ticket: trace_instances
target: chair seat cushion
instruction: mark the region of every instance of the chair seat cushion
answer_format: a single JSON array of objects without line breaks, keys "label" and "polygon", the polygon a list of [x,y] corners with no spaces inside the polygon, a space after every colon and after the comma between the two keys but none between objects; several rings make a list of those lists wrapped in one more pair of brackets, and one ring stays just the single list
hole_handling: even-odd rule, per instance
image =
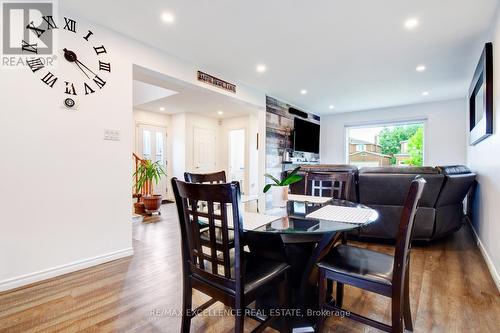
[{"label": "chair seat cushion", "polygon": [[321,268],[348,276],[372,282],[388,285],[392,284],[393,265],[394,257],[386,254],[358,247],[346,245],[338,245],[317,265]]},{"label": "chair seat cushion", "polygon": [[[221,245],[223,244],[222,239],[222,229],[216,226],[215,231],[216,244]],[[209,230],[208,228],[200,232],[200,237],[203,242],[210,242],[210,235]],[[234,231],[232,230],[228,230],[228,234],[229,242],[230,245],[234,244]]]},{"label": "chair seat cushion", "polygon": [[[277,261],[257,256],[247,252],[244,252],[243,258],[243,266],[245,269],[245,285],[244,287],[245,293],[251,292],[269,282],[270,282],[284,273],[290,266],[284,262]],[[230,250],[231,269],[230,273],[233,280],[235,278],[234,263],[234,248]],[[205,261],[205,269],[208,273],[212,271],[212,265],[209,261]],[[218,273],[222,276],[224,273],[222,265],[218,265]],[[228,289],[222,286],[217,286],[233,294],[234,294],[234,290]]]},{"label": "chair seat cushion", "polygon": [[250,254],[247,257],[245,261],[245,293],[250,292],[258,288],[268,282],[278,277],[284,273],[289,267],[286,263],[264,258],[258,256],[254,256]]}]

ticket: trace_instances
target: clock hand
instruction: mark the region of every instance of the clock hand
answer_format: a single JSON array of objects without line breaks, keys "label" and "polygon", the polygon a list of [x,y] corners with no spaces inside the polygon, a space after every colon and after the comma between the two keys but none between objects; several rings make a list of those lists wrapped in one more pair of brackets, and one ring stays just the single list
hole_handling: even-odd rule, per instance
[{"label": "clock hand", "polygon": [[75,63],[82,72],[90,79],[90,77],[89,76],[79,64],[76,53],[72,52],[74,51],[69,50],[66,48],[63,49],[64,53],[64,56],[67,61],[73,63]]},{"label": "clock hand", "polygon": [[76,60],[76,63],[82,66],[88,70],[90,72],[96,76],[98,75],[96,74],[89,68],[80,61],[78,60]]},{"label": "clock hand", "polygon": [[91,73],[96,76],[98,76],[92,70],[80,61],[78,59],[76,54],[72,51],[65,48],[63,49],[65,58],[68,62],[72,62],[75,63],[82,72],[90,79],[90,77],[87,73],[83,68],[84,68]]},{"label": "clock hand", "polygon": [[78,61],[74,63],[78,66],[78,67],[87,77],[88,78],[90,79],[89,75],[85,72],[83,68],[79,65]]}]

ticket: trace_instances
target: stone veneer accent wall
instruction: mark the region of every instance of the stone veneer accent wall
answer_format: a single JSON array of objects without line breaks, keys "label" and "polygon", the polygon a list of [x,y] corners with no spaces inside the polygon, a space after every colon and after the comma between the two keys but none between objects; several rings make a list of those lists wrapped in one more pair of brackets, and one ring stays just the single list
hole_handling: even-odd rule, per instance
[{"label": "stone veneer accent wall", "polygon": [[[308,118],[299,118],[320,124],[319,123],[319,117],[311,113],[266,95],[266,172],[278,178],[283,170],[282,160],[285,149],[288,149],[293,155],[293,137],[294,121],[295,115],[289,113],[289,108],[292,107],[300,110],[308,114]],[[269,208],[269,200],[272,200],[269,194],[267,201]]]}]

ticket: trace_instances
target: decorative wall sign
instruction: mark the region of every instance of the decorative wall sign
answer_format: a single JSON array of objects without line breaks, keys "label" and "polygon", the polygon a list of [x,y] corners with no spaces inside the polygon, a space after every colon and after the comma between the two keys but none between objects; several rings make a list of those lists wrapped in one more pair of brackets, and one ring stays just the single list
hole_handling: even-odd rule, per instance
[{"label": "decorative wall sign", "polygon": [[231,92],[236,93],[236,85],[220,79],[218,78],[203,72],[199,71],[197,73],[197,77],[198,81],[200,81],[217,87]]},{"label": "decorative wall sign", "polygon": [[[107,84],[104,79],[104,75],[111,73],[111,64],[106,58],[108,51],[103,44],[97,42],[93,31],[86,29],[80,30],[80,27],[75,20],[66,17],[60,22],[56,22],[52,16],[44,16],[40,26],[35,26],[32,21],[26,28],[41,40],[44,33],[48,31],[56,31],[67,34],[72,37],[72,42],[66,42],[60,50],[56,50],[55,53],[61,61],[59,62],[61,70],[67,72],[58,74],[54,73],[46,67],[41,58],[37,57],[38,53],[37,43],[22,41],[22,53],[28,55],[33,55],[26,62],[27,65],[43,84],[51,88],[60,89],[64,94],[69,95],[73,98],[76,96],[91,95],[102,89]],[[62,65],[67,63],[72,69]],[[63,77],[59,74],[66,74],[66,78]]]},{"label": "decorative wall sign", "polygon": [[493,50],[492,43],[486,43],[475,71],[469,90],[469,124],[470,126],[469,141],[471,145],[475,145],[489,136],[493,134]]}]

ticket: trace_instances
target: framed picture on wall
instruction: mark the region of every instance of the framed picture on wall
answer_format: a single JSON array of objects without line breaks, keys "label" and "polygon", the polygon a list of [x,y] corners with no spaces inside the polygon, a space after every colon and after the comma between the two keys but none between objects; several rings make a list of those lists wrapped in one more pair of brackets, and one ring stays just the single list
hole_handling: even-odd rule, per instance
[{"label": "framed picture on wall", "polygon": [[493,50],[492,43],[486,43],[475,71],[474,76],[469,89],[469,141],[470,145],[475,145],[489,136],[493,133]]}]

